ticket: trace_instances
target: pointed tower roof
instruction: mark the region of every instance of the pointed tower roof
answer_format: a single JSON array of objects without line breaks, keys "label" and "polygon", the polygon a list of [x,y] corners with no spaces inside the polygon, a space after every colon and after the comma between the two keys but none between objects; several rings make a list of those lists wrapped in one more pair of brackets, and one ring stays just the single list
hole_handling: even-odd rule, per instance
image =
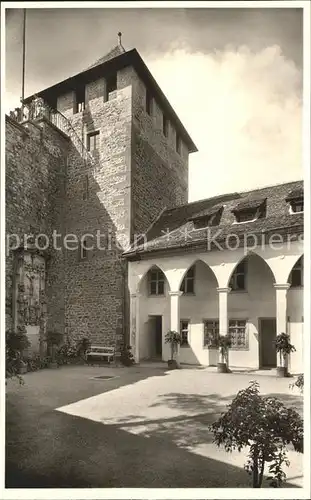
[{"label": "pointed tower roof", "polygon": [[87,70],[97,66],[110,60],[126,52],[121,42],[121,38],[122,34],[120,31],[118,34],[118,44],[105,55],[100,58],[87,68],[85,69]]}]

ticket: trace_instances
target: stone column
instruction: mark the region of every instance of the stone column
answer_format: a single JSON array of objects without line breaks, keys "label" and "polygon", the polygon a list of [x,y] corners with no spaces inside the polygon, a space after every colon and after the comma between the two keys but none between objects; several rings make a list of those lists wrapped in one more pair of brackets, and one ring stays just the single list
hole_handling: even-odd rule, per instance
[{"label": "stone column", "polygon": [[[184,293],[180,291],[171,291],[169,292],[170,298],[170,330],[173,330],[179,333],[180,333],[180,296]],[[180,346],[178,344],[177,351],[177,358],[178,360],[180,350]]]},{"label": "stone column", "polygon": [[287,333],[287,292],[290,286],[290,283],[280,284],[275,283],[274,286],[276,290],[276,333],[277,335],[281,333]]},{"label": "stone column", "polygon": [[226,335],[228,332],[228,295],[232,289],[228,288],[217,288],[219,299],[219,334],[222,335]]},{"label": "stone column", "polygon": [[139,363],[139,326],[140,322],[139,313],[139,303],[140,293],[132,293],[130,296],[130,344],[132,348],[132,352],[136,363]]}]

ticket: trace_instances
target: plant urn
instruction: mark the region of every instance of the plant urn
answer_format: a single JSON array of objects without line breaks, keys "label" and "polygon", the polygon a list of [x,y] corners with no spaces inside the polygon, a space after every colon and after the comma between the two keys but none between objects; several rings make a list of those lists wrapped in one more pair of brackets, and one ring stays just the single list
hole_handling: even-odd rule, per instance
[{"label": "plant urn", "polygon": [[178,368],[178,364],[176,360],[174,360],[170,359],[169,361],[168,359],[168,368],[169,370],[173,370]]},{"label": "plant urn", "polygon": [[19,374],[23,374],[27,373],[28,369],[27,371],[27,364],[25,362],[21,361],[20,363],[19,370]]},{"label": "plant urn", "polygon": [[287,377],[288,375],[288,369],[289,368],[285,367],[278,366],[276,370],[277,373],[277,377]]},{"label": "plant urn", "polygon": [[217,372],[220,373],[228,373],[227,367],[226,363],[219,363],[221,362],[217,363]]}]

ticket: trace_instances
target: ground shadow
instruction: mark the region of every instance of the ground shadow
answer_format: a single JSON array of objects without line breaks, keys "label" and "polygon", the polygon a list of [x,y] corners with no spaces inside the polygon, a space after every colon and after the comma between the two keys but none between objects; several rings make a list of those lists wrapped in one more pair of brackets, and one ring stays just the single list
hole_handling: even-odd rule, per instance
[{"label": "ground shadow", "polygon": [[40,416],[40,420],[26,418],[27,425],[20,425],[24,417],[19,413],[11,424],[10,433],[19,432],[17,443],[10,443],[7,449],[6,472],[6,488],[68,488],[161,487],[178,487],[182,488],[209,487],[221,488],[228,487],[250,487],[250,480],[243,469],[213,459],[195,455],[175,445],[171,442],[155,436],[147,438],[129,433],[114,426],[105,425],[54,411],[50,411]]}]

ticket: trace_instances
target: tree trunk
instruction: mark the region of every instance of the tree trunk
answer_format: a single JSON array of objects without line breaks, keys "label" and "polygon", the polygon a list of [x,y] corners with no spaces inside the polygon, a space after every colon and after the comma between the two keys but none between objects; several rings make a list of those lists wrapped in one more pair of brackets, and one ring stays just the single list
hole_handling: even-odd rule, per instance
[{"label": "tree trunk", "polygon": [[258,488],[260,487],[258,477],[258,461],[257,457],[253,459],[253,488]]},{"label": "tree trunk", "polygon": [[266,460],[262,459],[260,465],[259,480],[258,482],[259,486],[257,487],[261,487],[262,485],[264,471],[265,461]]},{"label": "tree trunk", "polygon": [[174,358],[174,345],[175,344],[171,343],[171,360],[175,359]]}]

